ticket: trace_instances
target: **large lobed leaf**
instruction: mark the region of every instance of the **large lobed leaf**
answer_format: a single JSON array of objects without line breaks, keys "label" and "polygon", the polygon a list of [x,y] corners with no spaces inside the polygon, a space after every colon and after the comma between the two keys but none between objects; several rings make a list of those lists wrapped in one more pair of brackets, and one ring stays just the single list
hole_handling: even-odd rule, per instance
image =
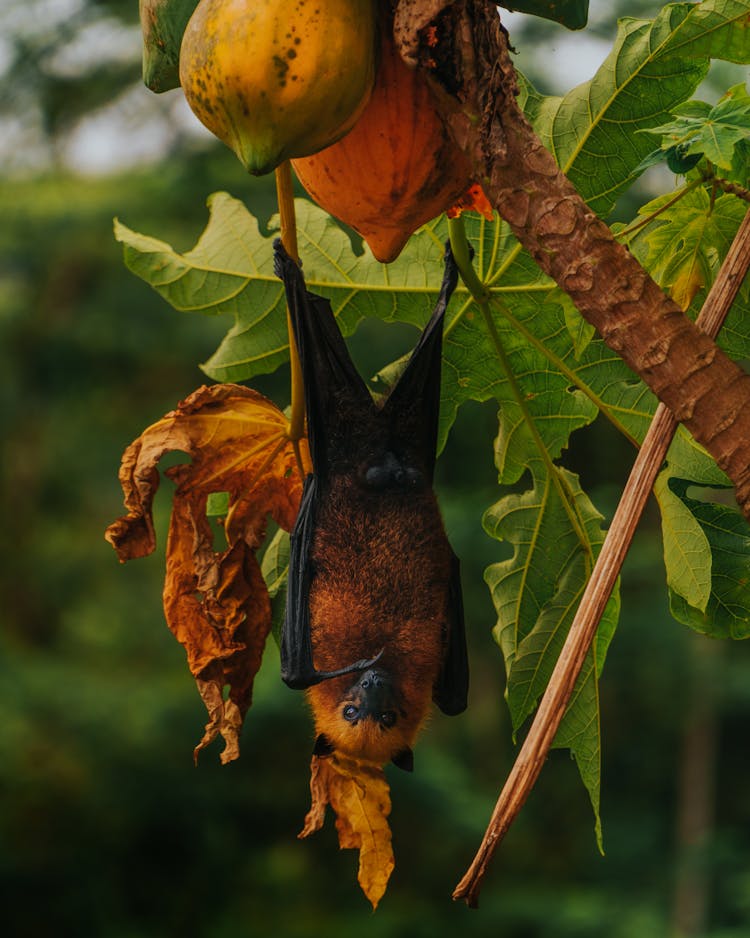
[{"label": "large lobed leaf", "polygon": [[610,211],[619,195],[628,187],[641,162],[654,147],[647,134],[637,132],[661,124],[675,106],[689,98],[705,75],[712,57],[745,64],[750,60],[750,37],[745,23],[749,10],[747,0],[706,0],[702,3],[679,3],[666,5],[653,21],[625,18],[619,21],[617,38],[610,54],[592,79],[576,87],[562,97],[543,97],[527,86],[525,109],[539,135],[592,209],[602,216]]}]

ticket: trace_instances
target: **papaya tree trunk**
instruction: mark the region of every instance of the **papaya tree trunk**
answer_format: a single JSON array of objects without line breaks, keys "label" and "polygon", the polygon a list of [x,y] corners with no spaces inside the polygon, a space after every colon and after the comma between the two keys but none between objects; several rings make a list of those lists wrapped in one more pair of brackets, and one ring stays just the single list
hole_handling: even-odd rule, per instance
[{"label": "papaya tree trunk", "polygon": [[677,780],[677,852],[672,914],[672,938],[698,938],[707,931],[711,884],[710,850],[714,826],[715,797],[719,720],[717,688],[721,686],[723,644],[690,632],[688,636],[692,674],[683,729],[682,751]]},{"label": "papaya tree trunk", "polygon": [[399,0],[393,32],[403,58],[425,70],[451,134],[472,162],[474,173],[491,202],[535,261],[571,298],[582,315],[709,452],[733,482],[738,503],[746,517],[750,518],[750,377],[685,316],[580,197],[532,129],[516,102],[517,82],[496,6],[488,0]]}]

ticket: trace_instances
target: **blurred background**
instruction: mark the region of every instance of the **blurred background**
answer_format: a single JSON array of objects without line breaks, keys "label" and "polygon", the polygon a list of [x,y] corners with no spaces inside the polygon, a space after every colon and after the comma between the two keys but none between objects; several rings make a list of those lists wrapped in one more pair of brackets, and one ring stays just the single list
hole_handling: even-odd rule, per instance
[{"label": "blurred background", "polygon": [[[141,86],[137,0],[4,0],[0,15],[0,500],[0,890],[3,934],[14,936],[91,936],[95,938],[378,936],[506,935],[512,938],[698,936],[737,938],[750,934],[750,750],[750,646],[709,643],[672,621],[667,611],[657,513],[651,505],[623,573],[623,616],[601,683],[603,750],[602,803],[606,858],[597,853],[588,799],[567,754],[555,753],[488,873],[478,912],[450,902],[450,893],[475,851],[515,752],[505,711],[502,660],[489,635],[495,618],[481,573],[504,549],[481,533],[480,516],[496,497],[491,448],[496,422],[492,405],[464,407],[440,464],[439,489],[452,541],[462,561],[473,672],[469,711],[455,720],[436,715],[417,749],[415,774],[391,773],[396,870],[375,916],[356,885],[357,854],[339,851],[330,814],[324,831],[304,843],[295,840],[307,808],[311,729],[302,696],[282,687],[274,644],[268,648],[238,762],[222,768],[214,745],[193,768],[192,752],[206,718],[179,646],[164,627],[160,595],[169,493],[166,483],[155,504],[161,549],[152,557],[121,567],[103,537],[104,527],[123,511],[117,473],[122,449],[204,379],[198,365],[213,352],[229,322],[177,314],[125,269],[112,234],[112,217],[187,250],[203,229],[208,194],[227,188],[264,221],[275,210],[271,181],[246,178],[232,154],[200,131],[177,90],[158,97]],[[547,93],[563,91],[592,75],[614,38],[616,11],[653,16],[661,4],[592,2],[591,25],[584,35],[508,15],[519,66]],[[565,462],[579,473],[599,508],[610,517],[633,456],[625,444],[599,423],[576,436]],[[397,329],[365,323],[352,343],[361,367],[374,371],[412,340]],[[281,372],[253,384],[285,405],[287,376]],[[617,207],[622,218],[632,214],[633,203]],[[713,87],[729,87],[720,71]]]}]

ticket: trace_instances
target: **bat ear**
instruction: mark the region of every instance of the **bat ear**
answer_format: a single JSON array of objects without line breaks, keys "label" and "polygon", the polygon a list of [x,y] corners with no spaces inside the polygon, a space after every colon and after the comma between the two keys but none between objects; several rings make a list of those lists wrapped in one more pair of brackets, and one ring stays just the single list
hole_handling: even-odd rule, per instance
[{"label": "bat ear", "polygon": [[408,747],[396,753],[392,758],[392,763],[397,767],[408,772],[412,772],[414,767],[414,762],[413,751]]},{"label": "bat ear", "polygon": [[316,739],[313,749],[313,755],[322,758],[331,756],[335,750],[335,748],[325,734],[319,734]]}]

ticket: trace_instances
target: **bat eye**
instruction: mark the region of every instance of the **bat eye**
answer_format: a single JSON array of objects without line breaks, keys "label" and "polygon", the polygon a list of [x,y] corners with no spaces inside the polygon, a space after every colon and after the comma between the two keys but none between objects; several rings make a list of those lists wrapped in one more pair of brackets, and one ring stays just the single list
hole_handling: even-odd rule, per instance
[{"label": "bat eye", "polygon": [[358,719],[359,711],[357,707],[353,705],[349,704],[344,707],[342,715],[346,721],[350,722],[354,722]]},{"label": "bat eye", "polygon": [[398,717],[394,711],[384,711],[380,716],[380,722],[382,726],[386,728],[390,728],[394,726]]}]

